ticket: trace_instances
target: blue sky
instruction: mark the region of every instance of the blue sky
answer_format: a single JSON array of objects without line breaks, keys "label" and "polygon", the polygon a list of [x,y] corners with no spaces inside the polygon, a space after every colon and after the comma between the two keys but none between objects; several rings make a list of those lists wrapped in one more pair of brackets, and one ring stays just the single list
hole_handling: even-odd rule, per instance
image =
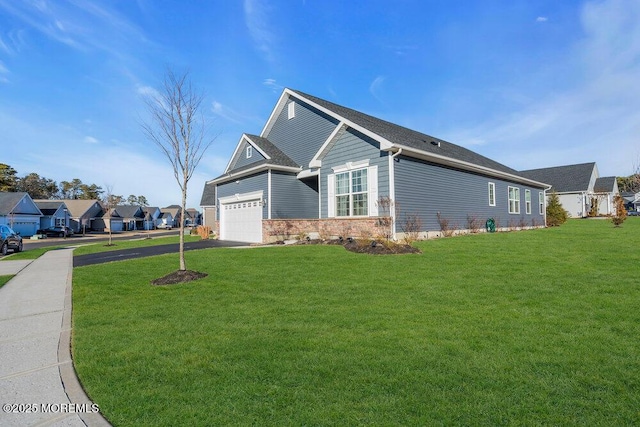
[{"label": "blue sky", "polygon": [[242,133],[260,134],[284,86],[296,89],[463,146],[519,170],[595,161],[602,176],[630,175],[640,160],[640,1],[634,0],[575,1],[571,0],[497,0],[456,2],[421,0],[378,1],[288,0],[277,1],[87,0],[0,0],[0,162],[12,165],[20,176],[33,172],[57,181],[76,179],[102,186],[111,186],[115,194],[145,195],[151,204],[161,206],[180,202],[180,193],[167,160],[143,134],[140,123],[146,116],[143,94],[159,86],[166,68],[190,72],[193,83],[205,92],[204,112],[218,136],[190,182],[188,205],[198,206],[204,182],[221,174]]}]

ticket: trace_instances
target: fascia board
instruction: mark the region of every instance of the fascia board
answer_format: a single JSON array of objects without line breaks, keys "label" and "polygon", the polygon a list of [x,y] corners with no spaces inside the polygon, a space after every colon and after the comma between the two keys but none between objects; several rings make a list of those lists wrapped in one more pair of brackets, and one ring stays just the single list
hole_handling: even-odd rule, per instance
[{"label": "fascia board", "polygon": [[309,164],[309,168],[321,167],[322,163],[322,160],[326,155],[330,147],[335,143],[335,139],[341,130],[345,127],[345,123],[341,120],[336,127],[329,136],[311,160]]},{"label": "fascia board", "polygon": [[265,159],[270,160],[271,158],[268,154],[261,149],[247,134],[243,135],[249,144],[259,152]]},{"label": "fascia board", "polygon": [[499,178],[504,178],[513,181],[538,187],[546,188],[548,189],[552,187],[549,184],[543,183],[520,176],[500,171],[490,168],[459,160],[413,148],[397,144],[393,146],[402,149],[402,153],[409,156],[448,166],[492,176]]},{"label": "fascia board", "polygon": [[242,143],[246,136],[246,134],[242,134],[242,135],[236,146],[236,147],[230,159],[225,168],[223,173],[227,173],[231,164],[236,156],[241,147]]},{"label": "fascia board", "polygon": [[393,143],[377,134],[365,128],[326,108],[308,99],[303,96],[293,92],[288,89],[284,89],[292,96],[301,100],[328,115],[337,119],[344,124],[372,138],[380,143],[380,150],[387,150],[393,148]]},{"label": "fascia board", "polygon": [[229,181],[235,179],[247,176],[259,172],[269,170],[273,170],[296,173],[296,174],[300,172],[300,168],[285,166],[271,165],[267,164],[263,164],[258,166],[234,173],[233,172],[226,175],[206,182],[206,184],[217,184]]},{"label": "fascia board", "polygon": [[265,126],[260,134],[261,137],[265,137],[270,131],[274,124],[276,119],[284,107],[289,97],[292,93],[288,88],[285,88],[282,93],[278,101],[265,125]]}]

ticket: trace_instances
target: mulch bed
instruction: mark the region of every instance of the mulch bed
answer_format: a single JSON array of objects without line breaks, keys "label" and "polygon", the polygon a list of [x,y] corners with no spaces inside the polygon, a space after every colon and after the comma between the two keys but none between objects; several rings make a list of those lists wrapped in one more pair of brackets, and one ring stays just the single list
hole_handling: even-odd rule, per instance
[{"label": "mulch bed", "polygon": [[158,286],[184,283],[206,277],[209,274],[194,271],[190,270],[177,270],[163,277],[156,279],[151,282],[154,285],[160,285]]},{"label": "mulch bed", "polygon": [[410,245],[383,240],[366,240],[350,239],[343,240],[334,239],[330,240],[303,240],[298,242],[299,245],[312,244],[341,245],[347,250],[358,253],[377,255],[390,255],[401,254],[422,253],[419,249]]}]

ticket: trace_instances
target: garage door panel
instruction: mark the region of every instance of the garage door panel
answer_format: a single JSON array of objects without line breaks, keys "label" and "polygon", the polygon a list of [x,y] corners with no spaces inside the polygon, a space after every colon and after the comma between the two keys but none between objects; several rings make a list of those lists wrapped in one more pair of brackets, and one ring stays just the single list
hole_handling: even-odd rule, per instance
[{"label": "garage door panel", "polygon": [[263,208],[261,200],[250,200],[246,201],[221,204],[221,216],[220,220],[221,230],[221,234],[220,238],[223,240],[231,240],[256,243],[262,242],[262,210]]}]

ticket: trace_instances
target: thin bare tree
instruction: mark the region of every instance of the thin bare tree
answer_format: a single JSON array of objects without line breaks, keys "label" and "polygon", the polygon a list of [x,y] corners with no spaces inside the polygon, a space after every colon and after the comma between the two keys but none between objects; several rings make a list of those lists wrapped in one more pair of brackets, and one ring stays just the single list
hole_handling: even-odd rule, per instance
[{"label": "thin bare tree", "polygon": [[[201,111],[204,95],[193,87],[188,72],[179,75],[168,69],[159,92],[144,98],[150,116],[147,122],[142,122],[142,128],[147,136],[162,152],[169,161],[173,169],[174,176],[182,192],[181,208],[183,217],[186,207],[188,184],[204,154],[214,141],[216,136],[210,136],[209,127]],[[180,270],[186,270],[186,264],[184,254],[184,221],[181,221],[179,246]]]}]

